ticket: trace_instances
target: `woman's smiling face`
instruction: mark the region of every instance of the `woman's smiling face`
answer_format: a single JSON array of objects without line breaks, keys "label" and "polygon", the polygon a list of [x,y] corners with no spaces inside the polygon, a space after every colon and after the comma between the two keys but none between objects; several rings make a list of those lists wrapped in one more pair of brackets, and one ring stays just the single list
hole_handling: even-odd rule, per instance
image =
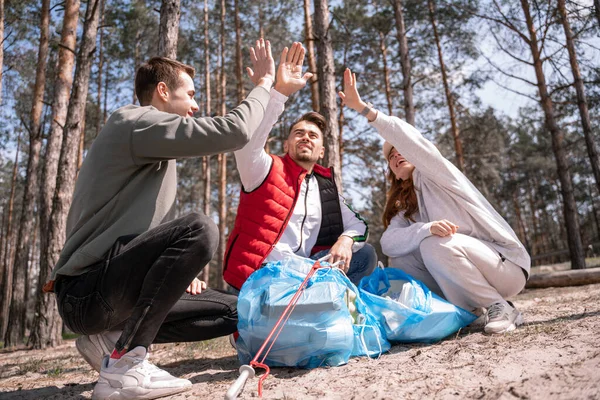
[{"label": "woman's smiling face", "polygon": [[412,174],[415,168],[414,165],[409,162],[393,147],[388,156],[388,164],[396,179],[400,179],[405,180],[409,178]]}]

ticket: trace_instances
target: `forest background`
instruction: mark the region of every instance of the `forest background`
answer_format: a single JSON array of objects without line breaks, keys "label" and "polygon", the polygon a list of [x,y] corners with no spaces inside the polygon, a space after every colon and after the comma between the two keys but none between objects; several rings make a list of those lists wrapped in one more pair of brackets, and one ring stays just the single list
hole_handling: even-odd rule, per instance
[{"label": "forest background", "polygon": [[[280,155],[291,122],[306,111],[318,110],[329,120],[324,164],[335,166],[343,193],[369,223],[370,241],[385,261],[378,244],[383,228],[381,218],[387,187],[380,137],[359,116],[341,106],[337,96],[345,66],[357,72],[362,97],[382,111],[406,119],[433,141],[447,158],[455,163],[508,221],[531,254],[534,265],[570,261],[573,269],[585,269],[585,259],[600,251],[600,162],[598,157],[600,110],[600,0],[374,0],[370,1],[228,0],[205,1],[169,0],[0,0],[0,102],[0,338],[6,348],[26,344],[36,348],[59,345],[63,328],[52,297],[40,291],[58,257],[64,239],[66,217],[79,165],[109,116],[117,108],[137,101],[133,92],[133,77],[138,66],[154,55],[166,55],[194,66],[199,116],[223,114],[237,105],[252,88],[242,69],[249,64],[248,48],[259,36],[271,40],[275,60],[283,47],[300,40],[308,50],[307,68],[316,74],[309,86],[290,99],[266,146],[268,151]],[[240,186],[232,155],[188,159],[179,163],[178,214],[200,210],[212,216],[222,232],[220,250],[202,276],[214,287],[224,287],[221,272],[225,240],[235,218]]]}]

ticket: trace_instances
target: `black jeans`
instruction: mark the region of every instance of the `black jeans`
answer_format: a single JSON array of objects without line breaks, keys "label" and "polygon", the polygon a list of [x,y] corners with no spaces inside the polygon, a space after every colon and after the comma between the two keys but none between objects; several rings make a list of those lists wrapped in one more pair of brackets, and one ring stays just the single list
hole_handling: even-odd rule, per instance
[{"label": "black jeans", "polygon": [[152,343],[161,343],[205,340],[235,332],[237,323],[237,296],[221,291],[208,289],[197,295],[189,295],[185,291],[191,282],[211,259],[218,245],[218,229],[211,219],[203,215],[194,213],[163,224],[142,234],[120,237],[110,250],[103,261],[94,265],[92,270],[82,275],[73,277],[60,276],[56,283],[56,292],[59,311],[67,327],[76,333],[88,335],[110,330],[124,330],[116,345],[117,351],[142,346],[147,347]]}]

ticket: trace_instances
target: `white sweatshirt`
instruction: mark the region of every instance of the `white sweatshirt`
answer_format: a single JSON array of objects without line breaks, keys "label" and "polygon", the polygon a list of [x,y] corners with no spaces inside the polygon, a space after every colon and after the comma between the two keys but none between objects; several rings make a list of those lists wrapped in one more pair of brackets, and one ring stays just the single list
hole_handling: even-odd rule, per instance
[{"label": "white sweatshirt", "polygon": [[[305,257],[309,257],[318,237],[321,223],[321,200],[317,180],[312,173],[309,179],[303,179],[297,201],[289,221],[281,237],[270,254],[266,258],[266,262],[279,260],[290,254],[295,254]],[[264,118],[247,145],[234,153],[243,189],[249,192],[259,187],[267,176],[271,168],[272,158],[265,152],[264,147],[270,132],[284,109],[285,103],[288,98],[274,89],[271,89],[271,96],[266,108]],[[341,236],[348,236],[352,238],[366,236],[367,232],[367,225],[345,202],[340,195],[340,205],[344,230]],[[351,251],[356,252],[365,245],[365,241],[354,241]]]},{"label": "white sweatshirt", "polygon": [[525,270],[529,274],[531,262],[529,254],[507,222],[496,212],[492,206],[472,183],[451,163],[442,156],[438,149],[415,128],[401,119],[388,116],[378,111],[376,120],[371,123],[379,132],[383,138],[392,144],[415,168],[412,176],[415,186],[419,210],[413,217],[416,223],[405,219],[402,212],[395,216],[381,238],[382,252],[390,257],[399,257],[417,250],[421,241],[431,235],[429,229],[433,221],[445,219],[459,226],[458,233],[463,234],[489,242],[499,253]]}]

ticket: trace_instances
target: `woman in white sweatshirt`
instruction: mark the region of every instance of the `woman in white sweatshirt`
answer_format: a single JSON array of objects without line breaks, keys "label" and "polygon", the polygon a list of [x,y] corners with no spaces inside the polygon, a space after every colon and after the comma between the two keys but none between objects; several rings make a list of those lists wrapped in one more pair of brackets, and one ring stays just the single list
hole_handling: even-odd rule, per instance
[{"label": "woman in white sweatshirt", "polygon": [[383,147],[384,155],[388,162],[391,185],[383,218],[386,229],[381,239],[382,250],[391,260],[391,266],[402,270],[424,283],[434,292],[466,310],[477,312],[483,309],[483,319],[486,333],[503,333],[514,329],[524,321],[518,310],[505,299],[518,293],[523,289],[530,270],[530,257],[512,229],[468,179],[456,167],[443,157],[434,145],[422,136],[418,130],[404,121],[384,114],[362,101],[356,87],[356,77],[347,68],[344,74],[344,92],[339,93],[345,105],[364,115],[386,141]]}]

